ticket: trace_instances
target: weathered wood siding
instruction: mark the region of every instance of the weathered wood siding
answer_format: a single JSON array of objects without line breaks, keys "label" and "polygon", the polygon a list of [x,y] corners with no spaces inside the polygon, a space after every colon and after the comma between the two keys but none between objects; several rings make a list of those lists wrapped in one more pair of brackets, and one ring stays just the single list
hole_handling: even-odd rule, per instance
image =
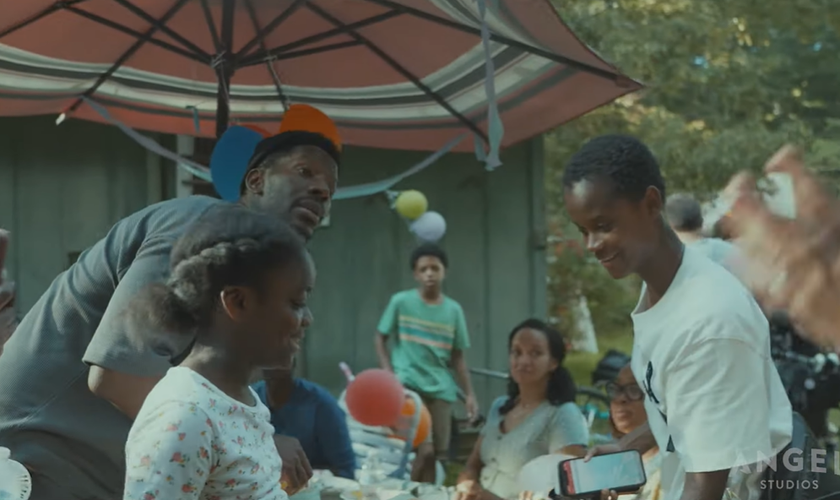
[{"label": "weathered wood siding", "polygon": [[[51,117],[0,119],[0,226],[12,230],[12,245],[8,265],[19,287],[19,306],[29,308],[57,274],[66,269],[70,256],[100,239],[116,220],[150,203],[174,195],[174,168],[142,149],[116,129],[72,120],[56,128]],[[451,259],[445,291],[465,307],[472,343],[467,359],[472,366],[505,370],[507,363],[507,335],[514,324],[527,317],[545,315],[545,281],[542,142],[535,140],[504,152],[502,168],[488,174],[472,155],[451,155],[396,187],[400,189],[419,189],[427,195],[431,210],[439,211],[449,223],[443,244]],[[321,230],[311,244],[320,275],[312,303],[316,322],[307,337],[305,353],[300,362],[301,374],[337,393],[345,386],[337,364],[345,360],[356,372],[376,365],[372,339],[379,317],[391,294],[414,285],[407,259],[415,242],[404,222],[390,208],[386,195],[335,202],[330,226]],[[340,176],[342,186],[368,182],[398,173],[424,158],[425,154],[348,148]],[[503,384],[474,375],[473,379],[484,408],[504,389]],[[175,138],[166,139],[168,147],[175,148]]]},{"label": "weathered wood siding", "polygon": [[[418,189],[427,195],[431,210],[439,211],[447,220],[447,233],[442,243],[451,260],[444,290],[465,308],[472,344],[468,354],[469,365],[502,370],[507,367],[507,337],[511,327],[528,316],[545,316],[545,258],[540,242],[544,241],[542,150],[541,140],[507,150],[503,158],[504,166],[489,174],[471,155],[451,155],[396,187],[403,189]],[[387,196],[335,202],[330,227],[321,230],[311,244],[320,277],[313,297],[314,325],[307,337],[303,374],[337,392],[345,385],[337,363],[347,361],[356,372],[376,365],[373,341],[378,320],[392,293],[415,285],[407,262],[415,241],[404,222],[389,207]],[[424,155],[390,151],[349,151],[340,183],[350,185],[394,174],[420,160]],[[484,408],[505,389],[502,383],[474,375],[473,380]]]},{"label": "weathered wood siding", "polygon": [[56,128],[53,117],[0,118],[0,226],[12,232],[11,245],[7,265],[18,287],[18,306],[23,310],[30,308],[57,275],[68,267],[70,259],[102,237],[117,220],[161,198],[160,162],[115,128],[79,121],[70,121]]}]

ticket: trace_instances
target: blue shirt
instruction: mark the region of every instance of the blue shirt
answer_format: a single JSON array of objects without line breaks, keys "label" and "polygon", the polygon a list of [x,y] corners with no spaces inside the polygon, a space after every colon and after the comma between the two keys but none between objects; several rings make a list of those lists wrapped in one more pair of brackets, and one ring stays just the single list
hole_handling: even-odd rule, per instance
[{"label": "blue shirt", "polygon": [[[338,476],[354,480],[355,470],[355,456],[350,439],[345,414],[338,405],[337,400],[326,390],[317,384],[297,378],[293,381],[295,386],[288,401],[279,409],[271,408],[271,422],[277,434],[296,438],[300,443],[313,469],[329,470]],[[265,381],[260,381],[252,387],[263,402],[268,405]]]}]

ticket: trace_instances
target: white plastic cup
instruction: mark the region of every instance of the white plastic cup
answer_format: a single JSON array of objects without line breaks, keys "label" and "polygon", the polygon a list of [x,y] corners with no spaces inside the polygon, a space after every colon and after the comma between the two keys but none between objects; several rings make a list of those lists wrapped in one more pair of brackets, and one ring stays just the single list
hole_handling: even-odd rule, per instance
[{"label": "white plastic cup", "polygon": [[0,498],[9,498],[17,500],[27,500],[31,494],[31,476],[28,470],[20,463],[10,459],[11,451],[7,448],[0,447]]}]

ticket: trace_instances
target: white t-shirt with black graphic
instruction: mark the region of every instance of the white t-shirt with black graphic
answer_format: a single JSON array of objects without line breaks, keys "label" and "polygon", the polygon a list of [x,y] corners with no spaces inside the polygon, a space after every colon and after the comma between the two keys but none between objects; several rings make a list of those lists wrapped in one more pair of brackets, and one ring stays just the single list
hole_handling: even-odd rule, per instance
[{"label": "white t-shirt with black graphic", "polygon": [[738,468],[730,473],[730,489],[742,500],[752,500],[760,497],[761,464],[752,466],[773,457],[790,442],[792,431],[792,408],[770,354],[768,322],[753,297],[733,275],[689,246],[675,277],[665,295],[652,308],[646,308],[648,290],[643,286],[640,301],[632,315],[635,336],[632,359],[632,370],[639,384],[647,393],[645,405],[651,429],[663,454],[661,474],[663,500],[677,500],[682,492],[686,472],[705,472]]}]

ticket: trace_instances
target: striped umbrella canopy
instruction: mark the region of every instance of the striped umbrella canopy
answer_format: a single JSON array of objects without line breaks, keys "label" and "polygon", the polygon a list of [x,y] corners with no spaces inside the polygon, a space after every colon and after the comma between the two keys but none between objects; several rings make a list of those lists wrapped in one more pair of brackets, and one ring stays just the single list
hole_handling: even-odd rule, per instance
[{"label": "striped umbrella canopy", "polygon": [[[220,135],[230,123],[250,123],[275,131],[288,103],[305,103],[318,107],[337,122],[345,144],[392,149],[437,150],[464,131],[491,145],[507,146],[534,136],[640,88],[578,40],[546,0],[4,0],[0,20],[0,116],[49,115],[106,122],[105,114],[127,126],[142,130],[210,137]],[[454,150],[473,150],[472,141],[463,141]]]}]

